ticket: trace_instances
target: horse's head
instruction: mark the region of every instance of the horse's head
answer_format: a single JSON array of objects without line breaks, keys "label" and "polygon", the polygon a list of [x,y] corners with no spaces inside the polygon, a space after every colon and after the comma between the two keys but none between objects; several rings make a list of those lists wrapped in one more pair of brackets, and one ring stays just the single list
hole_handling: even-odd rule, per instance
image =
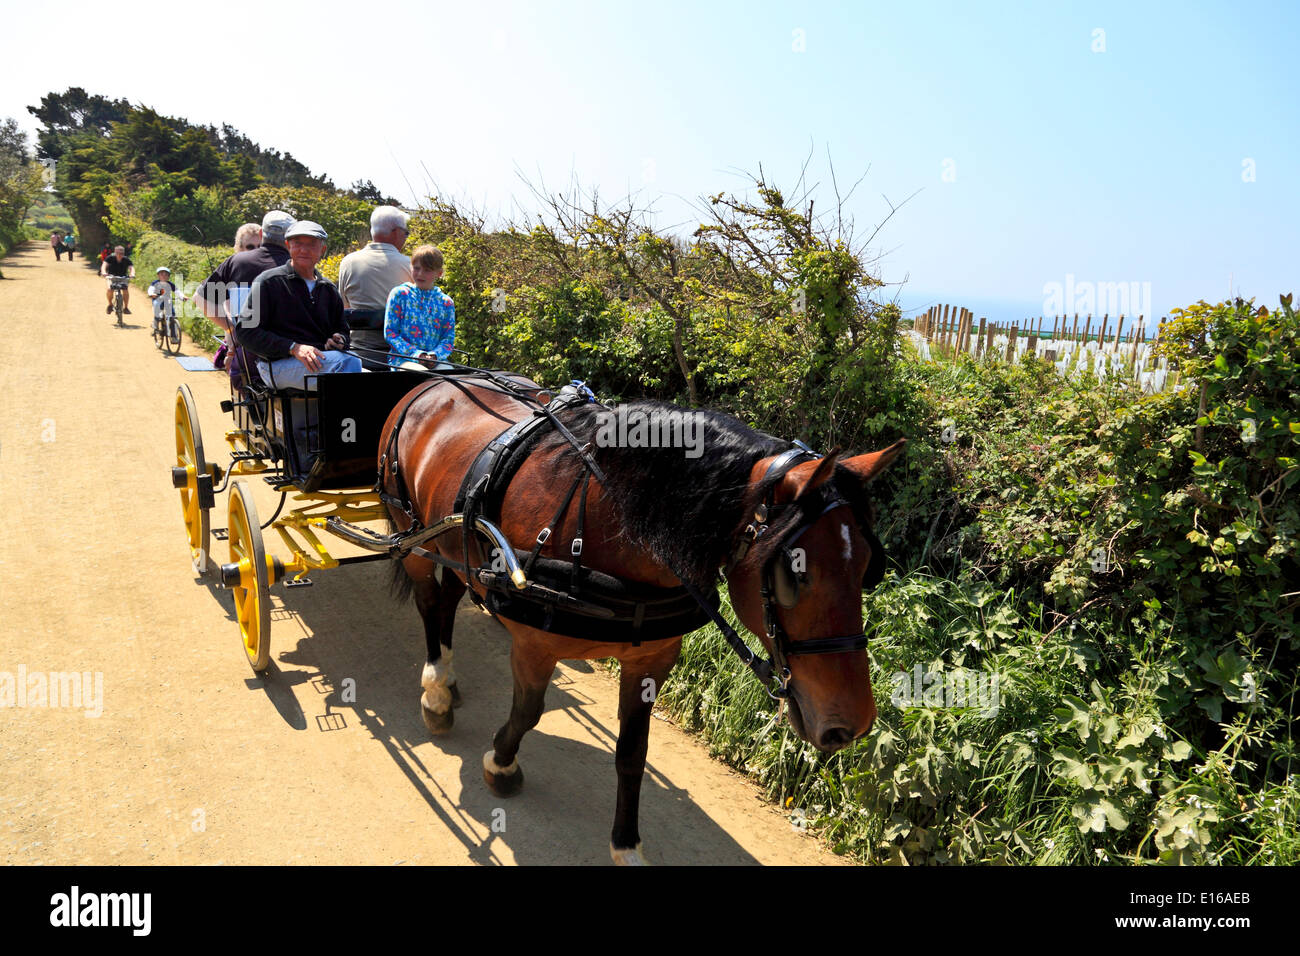
[{"label": "horse's head", "polygon": [[775,458],[761,459],[751,472],[749,506],[727,574],[733,608],[746,627],[761,638],[774,662],[774,677],[786,687],[790,723],[800,737],[826,752],[838,750],[868,732],[876,716],[863,629],[861,593],[877,585],[883,574],[884,554],[873,532],[865,485],[887,468],[906,443],[902,440],[881,451],[840,460],[837,452],[787,468]]}]

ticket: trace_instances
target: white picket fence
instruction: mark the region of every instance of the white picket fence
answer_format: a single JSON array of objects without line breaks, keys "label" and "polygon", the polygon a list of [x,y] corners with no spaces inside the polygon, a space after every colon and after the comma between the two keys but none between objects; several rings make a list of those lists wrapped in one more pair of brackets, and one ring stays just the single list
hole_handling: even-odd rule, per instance
[{"label": "white picket fence", "polygon": [[1112,334],[1108,314],[1093,332],[1093,317],[1088,315],[1080,333],[1077,314],[1071,327],[1069,317],[1054,317],[1050,337],[1042,335],[1045,319],[1026,320],[1023,330],[1019,321],[1005,326],[993,324],[961,307],[941,306],[917,317],[915,327],[902,333],[924,360],[933,361],[936,356],[950,358],[962,352],[976,359],[1017,362],[1031,349],[1037,357],[1052,362],[1061,376],[1079,376],[1090,370],[1099,379],[1122,376],[1136,381],[1145,393],[1152,394],[1180,385],[1178,371],[1171,371],[1166,357],[1153,355],[1155,341],[1146,341],[1144,317],[1140,317],[1124,335],[1126,317],[1121,315]]}]

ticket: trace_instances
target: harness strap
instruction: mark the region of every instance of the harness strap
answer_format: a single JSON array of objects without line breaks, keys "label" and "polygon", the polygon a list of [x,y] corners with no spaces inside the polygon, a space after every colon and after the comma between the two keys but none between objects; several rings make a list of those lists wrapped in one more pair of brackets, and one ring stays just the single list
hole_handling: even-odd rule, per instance
[{"label": "harness strap", "polygon": [[589,485],[588,477],[584,472],[580,472],[579,479],[581,486],[581,492],[577,514],[576,533],[571,545],[572,564],[571,577],[571,586],[573,590],[577,590],[579,572],[581,568],[581,557],[583,549],[584,537],[585,510]]},{"label": "harness strap", "polygon": [[[380,469],[375,488],[380,496],[381,502],[400,508],[412,521],[412,528],[421,523],[419,517],[414,514],[403,474],[398,465],[397,443],[407,413],[416,401],[441,381],[435,379],[419,390],[405,402],[390,433],[387,447],[380,460]],[[384,468],[387,467],[393,476],[396,486],[396,496],[390,496],[384,490]]]},{"label": "harness strap", "polygon": [[549,524],[539,532],[534,546],[523,566],[525,574],[529,574],[542,548],[552,535],[553,529],[559,525],[580,484],[587,475],[580,472]]},{"label": "harness strap", "polygon": [[[771,660],[758,656],[745,642],[731,625],[721,614],[718,608],[720,599],[715,589],[711,602],[696,586],[678,576],[687,591],[700,606],[723,635],[730,647],[751,670],[766,690],[773,679],[773,664]],[[786,696],[784,684],[774,693],[769,689],[768,694],[777,699]]]}]

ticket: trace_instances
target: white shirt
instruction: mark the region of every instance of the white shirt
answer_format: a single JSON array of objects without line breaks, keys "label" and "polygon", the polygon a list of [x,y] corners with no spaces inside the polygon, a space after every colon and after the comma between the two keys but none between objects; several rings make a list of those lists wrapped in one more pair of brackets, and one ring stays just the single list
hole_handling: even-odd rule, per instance
[{"label": "white shirt", "polygon": [[344,257],[340,264],[338,286],[346,309],[383,312],[391,289],[412,280],[409,258],[391,244],[372,241],[366,246]]}]

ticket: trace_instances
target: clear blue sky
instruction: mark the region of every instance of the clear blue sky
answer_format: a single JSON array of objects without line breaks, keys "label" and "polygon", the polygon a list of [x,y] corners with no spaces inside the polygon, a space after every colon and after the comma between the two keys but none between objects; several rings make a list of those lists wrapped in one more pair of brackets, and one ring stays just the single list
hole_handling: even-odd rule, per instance
[{"label": "clear blue sky", "polygon": [[[849,205],[860,230],[869,233],[895,203],[917,193],[879,233],[877,270],[888,283],[907,281],[900,300],[913,309],[942,298],[1004,317],[1041,312],[1048,283],[1150,283],[1152,313],[1233,291],[1269,302],[1300,285],[1295,225],[1300,211],[1300,86],[1293,60],[1300,29],[1300,3],[845,3],[429,4],[374,2],[208,7],[132,4],[119,32],[131,56],[112,70],[104,66],[102,4],[29,5],[6,13],[19,49],[5,56],[0,112],[33,127],[24,107],[47,91],[76,85],[206,123],[230,122],[263,144],[287,150],[340,184],[367,177],[408,202],[426,190],[426,169],[442,191],[495,210],[535,208],[518,171],[555,188],[575,179],[612,199],[634,191],[658,207],[663,225],[691,220],[687,202],[707,193],[744,187],[739,171],[763,168],[776,183],[791,184],[811,148],[818,210],[833,205],[826,156],[832,156],[842,188],[870,170]],[[254,24],[262,43],[212,28],[222,20]],[[312,78],[312,65],[330,68],[331,83]],[[1253,161],[1254,182],[1242,181],[1247,160]]]}]

